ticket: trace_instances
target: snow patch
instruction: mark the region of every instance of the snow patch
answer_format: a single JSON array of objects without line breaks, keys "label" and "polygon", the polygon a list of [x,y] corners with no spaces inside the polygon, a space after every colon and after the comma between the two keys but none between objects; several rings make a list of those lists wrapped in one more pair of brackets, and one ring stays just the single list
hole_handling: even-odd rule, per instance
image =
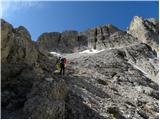
[{"label": "snow patch", "polygon": [[100,50],[90,49],[92,50],[85,50],[81,52],[78,52],[81,54],[86,53],[91,54],[98,53],[104,51],[104,49]]},{"label": "snow patch", "polygon": [[147,75],[147,73],[143,70],[137,66],[135,65],[132,66],[139,70],[145,75]]},{"label": "snow patch", "polygon": [[56,52],[50,52],[51,54],[58,57],[62,55],[61,54]]},{"label": "snow patch", "polygon": [[140,71],[146,76],[148,75],[146,72],[136,65],[130,62],[129,62],[132,66]]}]

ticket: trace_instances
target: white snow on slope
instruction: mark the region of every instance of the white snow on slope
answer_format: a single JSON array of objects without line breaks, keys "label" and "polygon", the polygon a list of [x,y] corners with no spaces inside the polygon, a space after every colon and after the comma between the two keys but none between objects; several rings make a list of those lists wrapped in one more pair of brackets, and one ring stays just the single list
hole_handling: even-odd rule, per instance
[{"label": "white snow on slope", "polygon": [[148,74],[146,72],[136,65],[130,62],[129,62],[132,66],[140,71],[146,76],[148,76]]},{"label": "white snow on slope", "polygon": [[62,55],[61,54],[56,52],[50,52],[51,54],[58,57]]},{"label": "white snow on slope", "polygon": [[[101,50],[97,50],[93,49],[91,50],[85,50],[81,52],[76,53],[79,54],[86,54],[84,53],[92,54],[101,52],[105,50],[106,49]],[[50,52],[52,55],[57,56],[62,56],[62,54],[55,52]]]},{"label": "white snow on slope", "polygon": [[98,50],[93,49],[89,50],[85,50],[81,52],[78,53],[80,54],[87,53],[91,54],[98,53],[104,51],[104,49],[102,50]]},{"label": "white snow on slope", "polygon": [[147,76],[147,73],[139,67],[135,65],[132,66],[139,70],[145,75]]}]

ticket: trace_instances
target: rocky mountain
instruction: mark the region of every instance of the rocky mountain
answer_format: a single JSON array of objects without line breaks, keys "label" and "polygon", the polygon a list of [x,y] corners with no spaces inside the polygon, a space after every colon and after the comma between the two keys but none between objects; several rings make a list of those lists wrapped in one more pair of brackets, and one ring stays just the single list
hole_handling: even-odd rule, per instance
[{"label": "rocky mountain", "polygon": [[[159,98],[158,93],[159,93],[158,88],[158,83],[155,82],[148,77],[149,74],[145,72],[141,69],[146,63],[151,64],[147,61],[146,57],[152,59],[152,53],[150,53],[150,49],[147,45],[142,43],[142,44],[135,45],[118,49],[106,50],[100,53],[94,54],[87,56],[80,56],[82,57],[72,59],[70,64],[68,67],[69,70],[74,65],[74,72],[69,74],[70,78],[66,78],[66,82],[68,83],[69,87],[69,93],[67,104],[67,108],[69,112],[67,117],[70,118],[109,118],[107,119],[116,118],[130,119],[136,118],[134,119],[151,118],[158,118],[158,102]],[[151,73],[153,72],[151,68],[147,68]],[[144,64],[141,62],[144,61]],[[133,61],[136,60],[136,62]]]},{"label": "rocky mountain", "polygon": [[[54,112],[58,115],[56,112],[58,110],[62,115],[64,105],[64,101],[63,96],[65,99],[65,94],[60,95],[61,101],[57,102],[55,101],[51,101],[50,98],[45,96],[45,100],[43,94],[44,93],[40,94],[40,89],[37,96],[34,94],[34,96],[27,97],[27,96],[32,90],[32,85],[34,91],[34,83],[35,85],[38,81],[38,84],[42,84],[48,88],[54,86],[57,91],[61,89],[58,85],[61,86],[64,84],[63,80],[55,81],[49,85],[48,86],[48,82],[42,82],[49,76],[47,75],[52,76],[53,73],[55,68],[54,67],[52,62],[53,62],[57,61],[55,57],[44,54],[37,49],[35,45],[32,41],[29,33],[25,28],[21,26],[17,28],[13,28],[13,26],[2,19],[1,20],[1,73],[2,77],[1,78],[1,96],[2,114],[1,118],[26,118],[29,114],[28,109],[31,110],[33,109],[35,112],[36,105],[34,100],[38,98],[39,102],[37,100],[36,103],[43,104],[44,109],[40,109],[46,111],[46,106],[54,105],[54,108],[58,108],[51,112],[53,117],[53,112]],[[49,92],[47,95],[53,96],[56,98],[54,99],[59,99],[59,96],[55,97],[55,95],[53,95],[53,92]],[[35,108],[30,108],[30,102],[35,104]],[[42,116],[42,118],[46,118],[47,114],[44,116]],[[35,115],[31,115],[31,117],[36,118]],[[24,107],[24,111],[26,112],[23,112],[23,107]],[[57,93],[58,95],[58,92],[54,91]],[[61,108],[61,110],[57,109]],[[64,85],[63,88],[65,87]],[[35,113],[36,114],[39,112]]]},{"label": "rocky mountain", "polygon": [[[13,26],[4,20],[1,20],[1,38],[2,44],[1,48],[2,54],[1,56],[2,80],[1,84],[2,88],[1,92],[2,102],[2,118],[40,118],[48,119],[59,118],[80,119],[95,118],[111,119],[115,118],[132,119],[159,119],[159,83],[158,79],[159,69],[158,70],[159,62],[157,45],[160,43],[156,42],[159,30],[158,21],[154,19],[145,19],[136,16],[133,19],[130,26],[127,31],[123,31],[112,25],[104,25],[89,29],[83,32],[71,31],[67,31],[60,33],[57,32],[45,33],[41,35],[36,42],[33,42],[29,33],[24,27],[13,28]],[[66,66],[66,76],[61,76],[55,73],[54,74],[55,68],[56,56],[50,54],[49,52],[56,52],[60,53],[67,58],[68,63]]]},{"label": "rocky mountain", "polygon": [[72,30],[68,31],[70,30],[66,31],[65,31],[61,33],[55,32],[47,33],[43,33],[38,39],[36,43],[39,49],[43,51],[45,50],[46,51],[54,51],[64,53],[73,53],[73,52],[85,50],[87,45],[87,39],[86,41],[85,36],[82,35],[76,31],[70,31]]},{"label": "rocky mountain", "polygon": [[[123,47],[132,44],[134,44],[142,42],[147,44],[152,47],[151,48],[157,52],[158,52],[159,36],[159,21],[153,18],[147,19],[143,19],[142,17],[136,16],[135,16],[131,22],[131,23],[127,31],[124,31],[120,30],[116,27],[110,24],[96,27],[96,28],[89,29],[83,32],[71,31],[67,31],[60,33],[56,32],[48,33],[44,33],[38,38],[37,42],[37,46],[43,50],[54,51],[65,53],[73,53],[77,51],[81,51],[87,49],[93,49],[91,48],[98,49],[103,49],[117,47]],[[121,39],[121,41],[118,40]]]},{"label": "rocky mountain", "polygon": [[144,43],[149,44],[147,45],[151,46],[151,48],[157,52],[159,51],[159,21],[156,19],[152,18],[148,19],[144,19],[141,17],[135,16],[131,22],[130,27],[129,25],[128,33],[129,33],[133,36],[137,38]]}]

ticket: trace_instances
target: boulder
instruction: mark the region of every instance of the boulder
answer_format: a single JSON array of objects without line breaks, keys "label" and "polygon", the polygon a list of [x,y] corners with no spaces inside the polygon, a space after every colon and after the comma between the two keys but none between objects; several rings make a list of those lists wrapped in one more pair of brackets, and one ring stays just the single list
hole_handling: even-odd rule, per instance
[{"label": "boulder", "polygon": [[34,119],[52,119],[61,118],[65,118],[65,99],[67,95],[67,87],[64,81],[65,80],[61,80],[55,81],[54,79],[50,81],[45,80],[37,81],[34,85],[32,89],[30,94],[28,95],[27,100],[25,103],[24,108],[24,112],[27,116],[27,118]]}]

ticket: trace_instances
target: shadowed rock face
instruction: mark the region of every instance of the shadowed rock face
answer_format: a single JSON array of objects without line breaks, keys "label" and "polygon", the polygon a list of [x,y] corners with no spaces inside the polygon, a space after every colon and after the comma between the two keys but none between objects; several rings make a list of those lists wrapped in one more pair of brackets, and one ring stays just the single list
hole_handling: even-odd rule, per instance
[{"label": "shadowed rock face", "polygon": [[51,32],[53,33],[43,33],[43,34],[39,36],[37,43],[37,47],[38,46],[40,50],[46,50],[53,51],[57,51],[58,46],[60,41],[61,33],[55,32]]},{"label": "shadowed rock face", "polygon": [[120,30],[114,26],[110,24],[102,26],[95,27],[97,28],[88,29],[88,30],[83,32],[71,31],[67,31],[60,33],[55,32],[51,33],[45,33],[41,35],[36,43],[39,48],[43,50],[50,51],[55,51],[65,53],[72,53],[82,51],[86,49],[96,49],[100,50],[103,49],[107,49],[119,47],[123,47],[131,44],[135,44],[140,43],[140,41],[132,36],[125,32]]},{"label": "shadowed rock face", "polygon": [[130,27],[129,25],[128,33],[129,33],[143,42],[149,45],[150,47],[151,45],[151,48],[157,52],[159,51],[159,24],[158,20],[154,19],[155,18],[147,19],[143,19],[142,17],[136,16],[135,16],[131,22]]},{"label": "shadowed rock face", "polygon": [[15,29],[8,23],[3,20],[1,20],[1,26],[2,24],[1,31],[1,41],[2,45],[1,50],[2,54],[1,59],[1,64],[2,72],[1,70],[2,76],[2,82],[1,86],[2,90],[2,107],[6,108],[7,109],[14,109],[23,106],[24,101],[26,100],[25,95],[29,92],[31,87],[32,87],[32,82],[35,80],[36,76],[32,66],[35,61],[37,61],[38,55],[38,53],[32,44],[31,40],[30,35],[27,30],[23,27],[19,27]]},{"label": "shadowed rock face", "polygon": [[59,78],[58,77],[58,81],[55,81],[57,79],[53,79],[55,80],[53,81],[47,81],[44,79],[35,82],[32,89],[30,94],[27,96],[27,100],[25,103],[24,107],[24,111],[28,117],[29,118],[35,119],[38,118],[46,118],[44,119],[51,118],[64,118],[65,116],[65,101],[64,101],[67,94],[67,88],[64,80],[63,80]]},{"label": "shadowed rock face", "polygon": [[[152,44],[157,45],[158,43],[154,42],[150,44],[157,39],[144,37],[142,32],[142,36],[134,32],[137,28],[138,33],[145,30],[145,34],[149,34],[150,36],[159,35],[158,30],[158,21],[151,19],[144,20],[144,19],[135,16],[134,27],[130,26],[129,31],[125,32],[120,30],[112,25],[106,25],[87,30],[83,32],[71,31],[67,31],[60,33],[56,32],[46,33],[42,34],[36,42],[33,42],[29,33],[24,27],[13,28],[12,25],[1,19],[2,54],[1,58],[2,62],[1,64],[2,68],[1,72],[2,78],[1,86],[2,90],[2,118],[44,118],[48,119],[59,118],[101,118],[105,119],[120,118],[126,118],[130,119],[134,118],[138,119],[145,118],[158,118],[159,108],[159,91],[158,78],[159,68],[158,70],[159,61],[157,57],[157,48]],[[66,76],[61,76],[54,74],[56,57],[48,53],[50,51],[61,52],[67,59],[68,63],[66,66]],[[95,53],[79,53],[79,51],[87,50],[88,49],[94,49],[101,50],[101,52]],[[151,32],[146,32],[149,28]],[[150,43],[146,40],[152,41]],[[139,29],[143,29],[140,32]]]},{"label": "shadowed rock face", "polygon": [[72,53],[78,51],[84,50],[86,47],[84,46],[87,46],[87,42],[85,36],[84,36],[80,34],[76,31],[70,31],[72,30],[68,31],[70,30],[66,31],[65,31],[61,33],[56,32],[48,33],[43,33],[38,39],[36,43],[39,48],[43,51],[43,50],[50,51],[54,51],[64,53]]},{"label": "shadowed rock face", "polygon": [[29,33],[25,28],[21,26],[15,29],[9,24],[3,20],[1,20],[1,25],[2,25],[1,29],[1,33],[2,39],[1,37],[2,42],[2,46],[1,50],[2,54],[2,63],[13,62],[13,63],[20,62],[25,62],[29,64],[33,64],[37,59],[38,58],[38,54],[31,40],[31,37]]},{"label": "shadowed rock face", "polygon": [[[38,116],[35,116],[40,113],[34,109],[38,109],[41,109],[41,112],[46,111],[46,107],[52,105],[56,106],[55,105],[55,104],[61,108],[61,110],[53,108],[53,107],[49,109],[50,113],[46,114],[46,116],[40,116],[41,117],[44,118],[55,118],[55,116],[61,113],[61,118],[63,115],[65,107],[64,106],[64,102],[63,98],[59,101],[51,101],[47,99],[48,98],[43,99],[43,94],[42,96],[38,96],[35,100],[39,100],[42,105],[41,100],[42,101],[46,102],[41,106],[36,106],[34,99],[35,96],[31,96],[28,100],[27,96],[32,90],[32,85],[33,85],[35,81],[39,81],[43,79],[45,80],[45,77],[48,77],[48,75],[52,76],[54,69],[53,63],[55,63],[56,59],[55,57],[51,56],[50,57],[46,54],[44,54],[37,49],[31,39],[31,37],[29,33],[25,28],[21,26],[17,28],[13,28],[12,25],[3,20],[1,20],[1,44],[2,42],[1,50],[2,54],[1,55],[1,74],[2,78],[1,85],[2,114],[2,118],[25,118],[29,117],[38,118],[40,117]],[[61,88],[56,88],[56,84],[58,84],[64,87],[65,89],[64,83],[57,81],[58,82],[54,81],[52,83],[52,87],[55,85],[56,90],[59,90]],[[25,109],[23,113],[24,102],[28,102],[25,105]],[[65,94],[57,93],[58,94],[64,97],[65,97]],[[33,104],[32,103],[33,110],[30,106],[30,100]],[[44,85],[48,84],[48,82],[44,82],[43,86]],[[46,104],[48,100],[49,102],[51,104]],[[47,95],[51,94],[53,93],[48,93]],[[29,112],[27,111],[29,108]],[[32,112],[32,114],[29,113]],[[54,116],[52,115],[55,114]]]}]

